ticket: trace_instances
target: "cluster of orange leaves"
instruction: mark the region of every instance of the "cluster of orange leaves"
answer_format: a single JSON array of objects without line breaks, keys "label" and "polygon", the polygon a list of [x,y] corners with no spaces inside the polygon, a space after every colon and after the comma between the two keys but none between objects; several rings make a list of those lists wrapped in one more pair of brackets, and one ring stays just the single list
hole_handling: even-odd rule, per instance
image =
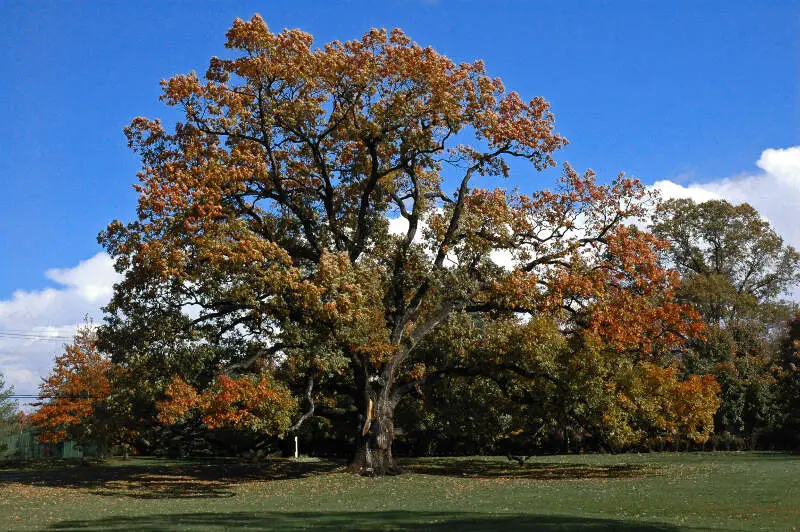
[{"label": "cluster of orange leaves", "polygon": [[199,392],[179,376],[175,376],[165,389],[166,400],[157,403],[158,421],[170,425],[193,418],[199,418],[205,426],[212,430],[224,427],[273,434],[282,434],[290,424],[291,418],[297,408],[297,402],[288,389],[276,382],[270,374],[262,373],[258,375],[246,375],[236,378],[224,375],[217,376],[209,387]]},{"label": "cluster of orange leaves", "polygon": [[55,365],[50,374],[40,386],[40,396],[47,401],[34,413],[29,417],[29,421],[40,428],[38,439],[43,442],[56,443],[66,439],[70,427],[92,422],[97,406],[107,399],[111,392],[111,380],[113,366],[109,359],[97,350],[93,334],[89,329],[81,329],[76,336],[74,342],[65,346],[65,352],[55,358]]},{"label": "cluster of orange leaves", "polygon": [[638,349],[645,354],[651,354],[657,346],[673,349],[682,346],[688,338],[701,337],[705,329],[705,325],[697,311],[688,305],[676,303],[674,297],[679,281],[676,271],[662,267],[657,254],[667,244],[651,234],[625,227],[621,228],[608,237],[608,250],[617,266],[616,270],[608,272],[605,279],[603,296],[593,310],[592,330],[600,334],[613,346],[619,349]]},{"label": "cluster of orange leaves", "polygon": [[678,380],[677,371],[674,367],[662,367],[648,363],[642,363],[639,367],[642,371],[637,387],[641,388],[635,394],[619,391],[618,398],[620,404],[629,412],[638,417],[646,419],[649,425],[657,429],[659,439],[669,442],[677,441],[682,438],[687,438],[697,443],[702,443],[708,440],[714,429],[714,416],[720,404],[719,394],[720,386],[712,375],[689,375],[683,380]]},{"label": "cluster of orange leaves", "polygon": [[[413,43],[402,31],[370,30],[359,40],[330,43],[313,50],[313,37],[296,29],[273,34],[258,14],[248,21],[236,20],[227,35],[227,47],[244,53],[232,60],[212,58],[204,81],[195,73],[176,76],[162,83],[164,101],[173,106],[182,105],[189,116],[188,123],[177,127],[174,136],[166,133],[160,121],[136,118],[127,129],[130,145],[143,154],[139,211],[144,230],[160,231],[159,221],[176,216],[187,233],[207,232],[207,224],[226,215],[223,198],[246,189],[254,182],[264,189],[289,198],[295,191],[305,195],[321,186],[315,160],[301,144],[280,142],[267,153],[262,143],[238,139],[233,147],[224,147],[217,135],[200,131],[198,117],[203,115],[202,126],[235,137],[254,128],[272,127],[279,135],[327,124],[335,124],[319,148],[335,158],[330,167],[357,168],[364,176],[369,172],[369,150],[364,139],[383,137],[375,152],[385,162],[411,150],[430,150],[431,132],[470,126],[492,146],[532,156],[537,153],[538,166],[553,164],[549,154],[567,142],[553,131],[553,119],[547,102],[540,97],[524,103],[515,92],[506,93],[500,80],[487,77],[482,62],[456,64],[447,57]],[[357,206],[363,182],[337,184],[343,202],[337,215],[342,223],[352,223],[349,217]],[[343,95],[343,84],[353,88],[360,98],[356,104]],[[281,172],[281,184],[272,183],[271,173]],[[265,109],[260,99],[266,90],[270,105]],[[420,176],[437,175],[429,169],[419,168]],[[109,236],[122,229],[109,226]]]}]

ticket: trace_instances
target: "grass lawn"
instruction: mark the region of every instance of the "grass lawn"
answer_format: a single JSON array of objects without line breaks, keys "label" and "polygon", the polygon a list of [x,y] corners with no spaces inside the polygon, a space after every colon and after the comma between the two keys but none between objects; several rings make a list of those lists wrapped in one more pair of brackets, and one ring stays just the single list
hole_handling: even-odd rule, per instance
[{"label": "grass lawn", "polygon": [[415,529],[441,531],[510,530],[647,531],[696,530],[800,530],[800,457],[768,453],[697,453],[679,454],[538,456],[522,466],[502,458],[441,458],[400,460],[409,474],[384,478],[363,478],[343,473],[341,464],[319,461],[272,460],[253,464],[224,460],[171,461],[143,458],[88,466],[62,463],[22,468],[0,467],[0,530],[92,530],[96,531],[217,530],[225,529],[370,531]]}]

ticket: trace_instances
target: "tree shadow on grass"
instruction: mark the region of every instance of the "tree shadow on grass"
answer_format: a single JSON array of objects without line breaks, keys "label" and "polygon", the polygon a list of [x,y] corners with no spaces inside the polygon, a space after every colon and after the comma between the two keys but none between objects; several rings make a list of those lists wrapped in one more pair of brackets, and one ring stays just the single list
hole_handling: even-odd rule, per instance
[{"label": "tree shadow on grass", "polygon": [[[330,461],[302,462],[285,459],[274,459],[253,463],[222,459],[174,461],[142,460],[85,466],[63,463],[58,463],[48,469],[37,466],[14,470],[0,470],[0,487],[15,485],[35,487],[53,487],[85,490],[94,495],[143,499],[163,499],[224,498],[234,496],[233,487],[240,482],[289,480],[330,473],[339,470],[342,465]],[[529,462],[521,466],[504,460],[434,458],[404,460],[400,462],[406,473],[449,476],[463,478],[502,478],[542,480],[639,478],[653,473],[654,467],[635,464],[601,465]]]},{"label": "tree shadow on grass", "polygon": [[623,464],[605,465],[570,463],[552,463],[530,462],[520,465],[515,462],[500,460],[462,459],[433,458],[403,463],[404,471],[422,474],[474,478],[508,478],[538,480],[582,479],[605,479],[640,478],[651,474],[657,469],[652,466],[643,464]]},{"label": "tree shadow on grass", "polygon": [[105,464],[88,466],[59,464],[56,468],[46,469],[37,468],[5,472],[0,470],[0,488],[13,484],[37,487],[55,487],[87,490],[96,495],[145,499],[201,498],[221,498],[233,496],[232,486],[238,482],[283,480],[302,478],[332,471],[338,466],[331,462],[299,462],[291,460],[277,459],[254,463],[245,463],[235,460],[217,460],[179,462],[133,461],[129,464]]},{"label": "tree shadow on grass", "polygon": [[671,532],[683,529],[665,523],[644,523],[629,521],[566,516],[553,516],[524,514],[499,516],[475,513],[386,511],[388,512],[329,512],[325,513],[301,512],[297,513],[257,512],[167,514],[136,517],[111,517],[95,520],[79,520],[63,521],[50,526],[48,530],[109,532],[127,530],[148,532],[166,530],[230,530],[234,529],[296,531],[304,530],[337,531],[415,530],[471,532],[489,530],[532,530],[548,532],[565,531]]}]

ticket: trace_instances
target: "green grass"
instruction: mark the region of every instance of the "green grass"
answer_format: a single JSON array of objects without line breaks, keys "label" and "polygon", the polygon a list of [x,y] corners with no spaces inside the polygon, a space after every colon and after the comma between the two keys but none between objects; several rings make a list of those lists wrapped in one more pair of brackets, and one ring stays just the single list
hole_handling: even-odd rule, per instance
[{"label": "green grass", "polygon": [[343,473],[341,464],[322,461],[273,460],[260,463],[242,463],[227,460],[171,461],[144,458],[89,466],[61,463],[48,467],[0,468],[0,530],[93,530],[97,531],[214,530],[226,529],[363,531],[416,529],[437,531],[514,530],[570,531],[775,530],[800,530],[800,457],[767,453],[697,453],[689,454],[577,455],[533,458],[522,467],[503,458],[417,459],[400,461],[409,473],[397,477],[363,478]]}]

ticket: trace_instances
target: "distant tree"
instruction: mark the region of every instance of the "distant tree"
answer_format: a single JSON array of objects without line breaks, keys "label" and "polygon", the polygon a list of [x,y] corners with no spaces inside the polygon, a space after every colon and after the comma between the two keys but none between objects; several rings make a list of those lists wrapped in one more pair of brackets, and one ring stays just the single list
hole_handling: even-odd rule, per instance
[{"label": "distant tree", "polygon": [[765,219],[752,207],[745,203],[735,206],[723,200],[712,200],[698,204],[689,199],[674,199],[663,203],[660,209],[662,218],[653,228],[654,234],[668,241],[671,246],[664,252],[668,263],[682,275],[679,297],[692,303],[708,324],[718,326],[753,319],[768,325],[777,321],[782,323],[788,307],[779,298],[800,281],[800,254],[780,237]]},{"label": "distant tree", "polygon": [[13,398],[14,392],[14,386],[7,386],[4,375],[0,371],[0,421],[7,421],[12,419],[19,413],[19,407],[17,401]]},{"label": "distant tree", "polygon": [[777,399],[780,410],[779,426],[784,445],[794,449],[800,449],[800,312],[790,321],[787,333],[782,342],[778,364],[777,379]]},{"label": "distant tree", "polygon": [[106,400],[110,396],[113,367],[109,359],[97,349],[94,327],[87,325],[78,330],[72,343],[65,345],[64,352],[56,357],[54,367],[40,386],[40,396],[44,401],[29,418],[31,423],[39,427],[38,438],[41,442],[52,443],[73,439],[82,444],[97,444],[102,455],[111,438],[113,422],[107,410]]},{"label": "distant tree", "polygon": [[7,438],[20,430],[20,420],[19,416],[21,415],[17,401],[13,399],[14,387],[6,385],[4,376],[0,371],[0,453],[11,452],[8,447]]},{"label": "distant tree", "polygon": [[[436,330],[467,315],[479,317],[500,332],[521,315],[549,315],[563,324],[562,335],[588,329],[612,346],[648,357],[652,351],[677,349],[694,330],[695,313],[673,301],[674,275],[657,264],[658,239],[623,223],[646,214],[653,200],[639,182],[624,176],[600,185],[591,171],[580,175],[567,165],[557,186],[529,194],[476,187],[475,180],[509,176],[514,159],[537,171],[556,164],[551,155],[567,142],[554,131],[552,113],[543,97],[526,101],[487,74],[481,61],[457,64],[429,48],[419,47],[400,31],[371,30],[359,40],[312,48],[312,36],[295,29],[273,34],[257,15],[249,21],[236,20],[226,36],[232,59],[212,58],[203,80],[193,72],[163,82],[163,101],[181,111],[183,120],[169,129],[158,120],[136,118],[127,130],[130,146],[141,155],[138,219],[128,224],[113,222],[99,238],[125,277],[116,287],[101,334],[102,345],[129,375],[139,375],[167,418],[206,414],[209,403],[231,397],[229,407],[213,406],[213,411],[236,424],[234,410],[281,416],[288,410],[255,404],[243,390],[264,384],[264,396],[287,407],[278,379],[291,389],[300,408],[291,427],[277,418],[255,423],[275,433],[296,428],[314,416],[346,417],[355,448],[351,470],[374,474],[393,473],[394,411],[401,398],[431,380],[468,373],[504,373],[530,379],[543,374],[525,352],[513,353],[499,341],[462,365],[445,357],[430,365],[421,359],[421,346]],[[390,230],[391,217],[404,221],[400,235]]]},{"label": "distant tree", "polygon": [[713,373],[721,386],[721,406],[716,416],[717,432],[726,432],[746,438],[752,445],[758,431],[767,430],[775,424],[778,417],[773,367],[784,326],[796,306],[781,299],[800,279],[800,254],[785,243],[765,219],[749,204],[733,205],[720,199],[699,204],[687,199],[666,201],[661,207],[661,219],[653,228],[653,232],[671,244],[664,254],[667,264],[676,268],[682,276],[677,298],[692,305],[709,325],[704,339],[694,341],[693,348],[686,357],[687,369],[694,373]]}]

